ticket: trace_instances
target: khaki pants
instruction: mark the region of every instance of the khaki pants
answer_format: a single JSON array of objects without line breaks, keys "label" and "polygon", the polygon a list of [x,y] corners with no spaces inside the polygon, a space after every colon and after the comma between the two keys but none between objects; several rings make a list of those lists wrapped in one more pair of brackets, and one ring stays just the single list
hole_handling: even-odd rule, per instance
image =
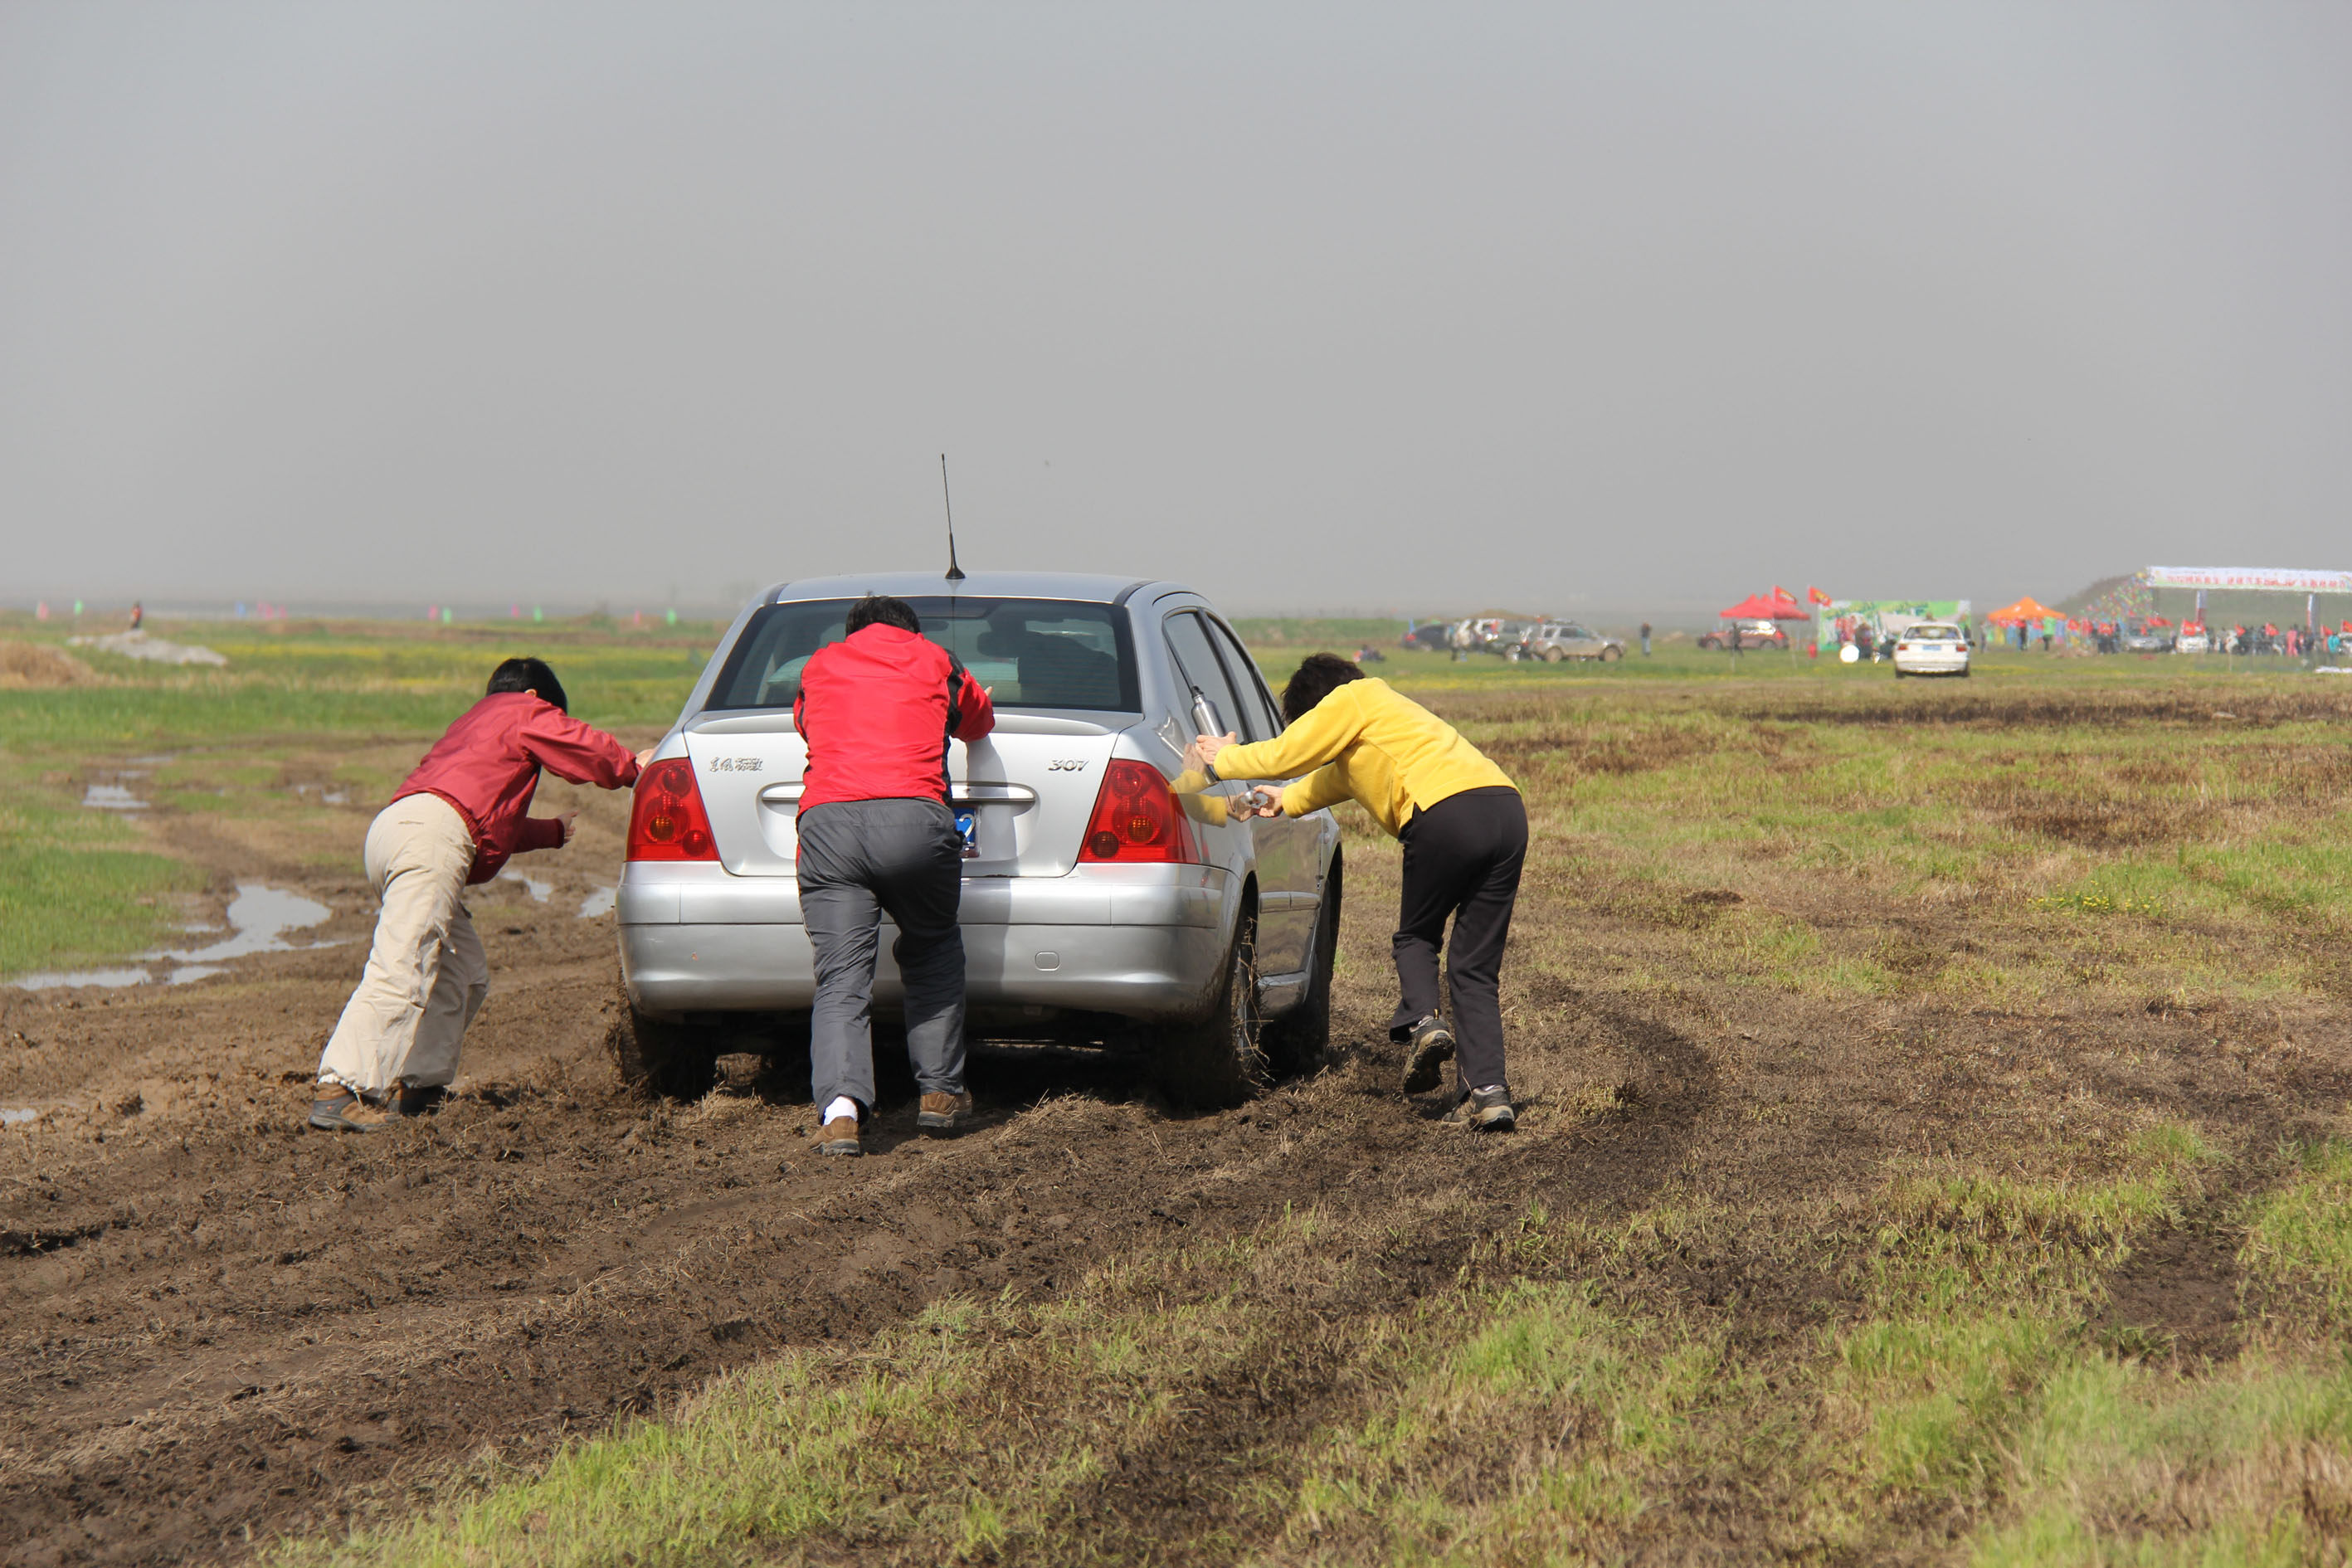
[{"label": "khaki pants", "polygon": [[460,899],[477,850],[461,815],[439,797],[420,793],[395,801],[375,817],[365,840],[364,867],[383,903],[363,974],[322,1054],[318,1080],[375,1097],[400,1086],[446,1087],[457,1075],[462,1036],[488,993],[486,955]]}]

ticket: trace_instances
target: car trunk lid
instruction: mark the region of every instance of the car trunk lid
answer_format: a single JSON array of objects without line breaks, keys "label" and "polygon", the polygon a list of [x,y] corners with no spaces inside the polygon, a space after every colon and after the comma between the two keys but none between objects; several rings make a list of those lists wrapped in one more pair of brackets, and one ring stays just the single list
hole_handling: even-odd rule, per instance
[{"label": "car trunk lid", "polygon": [[[979,742],[949,743],[950,805],[974,816],[974,850],[964,861],[967,876],[1060,876],[1073,868],[1118,731],[1104,724],[1056,715],[1000,710],[995,731]],[[791,876],[796,871],[798,811],[807,752],[786,711],[717,713],[689,723],[685,737],[722,865],[738,876]]]}]

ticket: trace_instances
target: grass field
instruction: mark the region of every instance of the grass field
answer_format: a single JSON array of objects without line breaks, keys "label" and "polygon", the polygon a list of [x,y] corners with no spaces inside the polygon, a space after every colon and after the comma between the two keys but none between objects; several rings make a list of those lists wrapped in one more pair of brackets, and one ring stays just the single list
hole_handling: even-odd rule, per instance
[{"label": "grass field", "polygon": [[[1537,836],[1505,985],[1527,1130],[1424,1180],[1404,1128],[1364,1144],[1364,1188],[1345,1169],[1249,1225],[1125,1246],[1043,1289],[953,1290],[875,1332],[809,1341],[709,1378],[681,1400],[523,1458],[490,1449],[416,1475],[355,1534],[280,1542],[283,1561],[384,1563],[814,1562],[1574,1563],[1651,1560],[2201,1564],[2341,1563],[2352,1525],[2352,941],[2340,896],[2352,868],[2341,699],[2326,678],[2203,662],[1989,655],[1971,681],[1927,684],[1792,657],[1677,652],[1611,668],[1532,668],[1394,654],[1379,672],[1450,715],[1527,789]],[[89,684],[0,694],[4,966],[47,966],[137,949],[189,874],[135,817],[79,807],[86,785],[130,768],[181,814],[272,814],[295,833],[324,786],[378,795],[510,645],[491,633],[186,628],[231,658],[226,671],[167,676],[96,661]],[[593,722],[666,722],[713,635],[698,638],[584,630],[536,637]],[[1381,900],[1393,899],[1393,857],[1351,810],[1343,1005],[1360,1025],[1386,1009]],[[1370,1045],[1255,1114],[1283,1149],[1394,1105]],[[1079,1094],[1044,1100],[1005,1129],[1041,1161],[1097,1134],[1106,1108]],[[1276,682],[1302,643],[1257,645]]]}]

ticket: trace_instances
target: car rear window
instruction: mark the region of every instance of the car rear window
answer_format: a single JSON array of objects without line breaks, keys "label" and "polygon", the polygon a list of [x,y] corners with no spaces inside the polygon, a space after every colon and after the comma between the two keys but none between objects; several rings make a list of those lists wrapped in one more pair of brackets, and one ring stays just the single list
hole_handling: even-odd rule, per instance
[{"label": "car rear window", "polygon": [[[1073,601],[942,596],[908,598],[927,636],[957,656],[1001,708],[1135,712],[1141,707],[1127,615],[1110,605]],[[788,709],[798,695],[801,675],[810,657],[822,647],[842,639],[851,599],[782,603],[762,607],[747,622],[712,689],[708,710]]]},{"label": "car rear window", "polygon": [[1921,624],[1912,626],[1905,636],[1918,640],[1957,640],[1960,635],[1956,627],[1946,625]]}]

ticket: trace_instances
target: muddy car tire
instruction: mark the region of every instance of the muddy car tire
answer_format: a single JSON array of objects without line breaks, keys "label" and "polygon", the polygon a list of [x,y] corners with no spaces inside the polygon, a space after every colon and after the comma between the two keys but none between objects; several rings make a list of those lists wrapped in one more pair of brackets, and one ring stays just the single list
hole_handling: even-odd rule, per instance
[{"label": "muddy car tire", "polygon": [[1255,943],[1257,911],[1246,904],[1238,921],[1214,1005],[1199,1019],[1161,1028],[1154,1040],[1156,1076],[1163,1093],[1179,1103],[1206,1109],[1236,1105],[1264,1091],[1273,1079],[1271,1067],[1265,1053],[1257,1000]]},{"label": "muddy car tire", "polygon": [[716,1084],[717,1043],[709,1032],[683,1022],[653,1018],[635,1009],[624,990],[619,994],[615,1018],[607,1037],[608,1047],[624,1085],[646,1098],[699,1099]]},{"label": "muddy car tire", "polygon": [[1613,646],[1604,647],[1599,657],[1602,663],[1616,663],[1622,657],[1622,649]]},{"label": "muddy car tire", "polygon": [[1339,925],[1343,909],[1342,863],[1336,851],[1326,879],[1310,952],[1310,979],[1307,997],[1288,1013],[1263,1024],[1260,1037],[1263,1053],[1272,1071],[1286,1077],[1311,1073],[1328,1060],[1335,965]]}]

